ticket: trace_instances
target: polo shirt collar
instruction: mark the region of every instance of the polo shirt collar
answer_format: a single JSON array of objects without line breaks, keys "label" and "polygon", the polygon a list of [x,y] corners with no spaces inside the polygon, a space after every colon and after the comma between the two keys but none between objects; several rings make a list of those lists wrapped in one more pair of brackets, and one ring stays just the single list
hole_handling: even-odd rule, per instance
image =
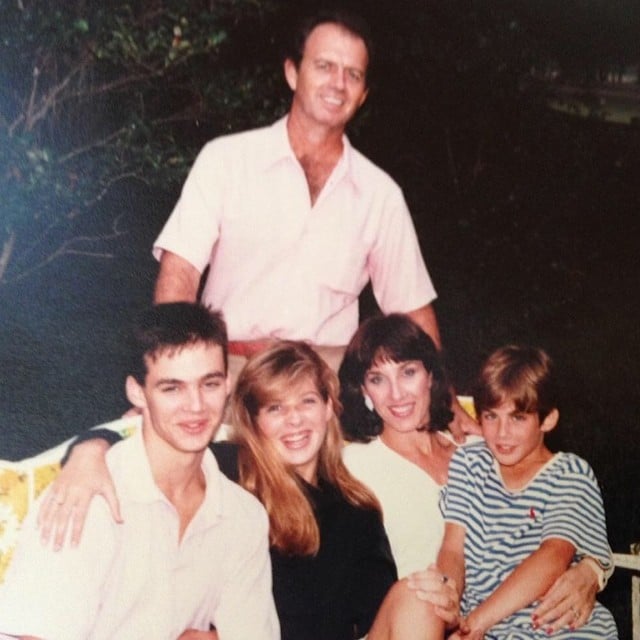
[{"label": "polo shirt collar", "polygon": [[[129,438],[118,445],[126,448],[123,452],[124,469],[128,469],[128,474],[121,487],[122,497],[139,503],[168,502],[166,497],[155,483],[143,439],[141,427]],[[203,456],[202,467],[206,481],[206,488],[204,500],[196,515],[200,527],[212,526],[224,516],[225,504],[223,485],[223,477],[214,456],[208,447]]]},{"label": "polo shirt collar", "polygon": [[289,142],[286,124],[288,117],[288,113],[268,127],[269,141],[264,150],[263,161],[263,166],[265,170],[283,160],[288,159],[296,160],[294,153]]},{"label": "polo shirt collar", "polygon": [[[287,114],[268,127],[270,137],[269,144],[265,147],[264,162],[263,166],[265,170],[288,158],[298,164],[289,140],[286,123],[288,118]],[[334,173],[336,182],[346,177],[360,192],[363,187],[362,181],[356,166],[355,157],[356,151],[352,146],[347,136],[342,134],[343,152]]]}]

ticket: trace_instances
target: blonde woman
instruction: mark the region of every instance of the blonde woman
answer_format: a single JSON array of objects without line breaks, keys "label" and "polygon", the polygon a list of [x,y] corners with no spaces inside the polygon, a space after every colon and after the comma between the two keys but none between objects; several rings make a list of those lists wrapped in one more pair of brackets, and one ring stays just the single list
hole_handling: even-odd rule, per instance
[{"label": "blonde woman", "polygon": [[341,459],[343,441],[337,416],[340,412],[337,377],[319,356],[306,344],[284,341],[252,358],[240,374],[232,401],[232,413],[238,447],[239,483],[258,497],[269,513],[274,595],[284,637],[293,640],[358,638],[367,632],[386,593],[395,580],[396,574],[377,501],[370,492],[347,471]]}]

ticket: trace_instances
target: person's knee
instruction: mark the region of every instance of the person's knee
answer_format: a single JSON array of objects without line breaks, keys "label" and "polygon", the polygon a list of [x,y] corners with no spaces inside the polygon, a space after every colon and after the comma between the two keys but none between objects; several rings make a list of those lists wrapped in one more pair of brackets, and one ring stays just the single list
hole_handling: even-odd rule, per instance
[{"label": "person's knee", "polygon": [[413,590],[409,589],[405,581],[401,580],[396,583],[389,592],[383,605],[385,612],[387,628],[391,630],[389,638],[411,638],[417,640],[443,639],[444,635],[444,622],[437,616],[432,605],[418,598]]}]

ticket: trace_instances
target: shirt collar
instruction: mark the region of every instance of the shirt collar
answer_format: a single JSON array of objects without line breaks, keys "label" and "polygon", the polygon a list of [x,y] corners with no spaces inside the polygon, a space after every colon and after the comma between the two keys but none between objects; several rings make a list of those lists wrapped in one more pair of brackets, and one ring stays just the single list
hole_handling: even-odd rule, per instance
[{"label": "shirt collar", "polygon": [[[123,468],[128,471],[120,489],[122,496],[134,502],[151,503],[159,501],[168,503],[167,499],[155,483],[143,439],[141,427],[129,438],[118,445],[126,448],[123,452]],[[222,474],[212,453],[208,448],[204,453],[201,467],[205,475],[206,485],[205,497],[196,517],[203,526],[211,526],[224,516],[225,505]]]},{"label": "shirt collar", "polygon": [[278,163],[284,160],[289,159],[296,161],[293,151],[289,142],[286,124],[288,118],[287,114],[272,124],[268,129],[270,140],[263,150],[262,167],[266,170]]},{"label": "shirt collar", "polygon": [[[279,163],[288,159],[298,164],[298,161],[291,147],[286,126],[288,114],[278,120],[269,127],[270,139],[269,144],[264,148],[263,167],[265,171]],[[352,146],[347,136],[343,134],[342,138],[343,146],[343,152],[332,176],[335,182],[345,179],[349,180],[358,191],[362,191],[362,181],[355,162],[356,151]]]}]

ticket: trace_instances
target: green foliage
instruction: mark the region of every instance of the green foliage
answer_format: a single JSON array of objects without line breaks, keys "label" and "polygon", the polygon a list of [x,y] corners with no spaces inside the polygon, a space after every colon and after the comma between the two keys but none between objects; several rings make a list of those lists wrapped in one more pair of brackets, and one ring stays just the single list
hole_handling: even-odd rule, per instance
[{"label": "green foliage", "polygon": [[[102,3],[94,0],[79,0],[73,3],[46,3],[36,0],[0,1],[0,285],[21,277],[32,265],[33,242],[48,248],[41,257],[45,262],[74,236],[73,220],[99,203],[107,192],[123,179],[140,179],[154,188],[177,189],[205,136],[269,120],[282,110],[282,90],[275,86],[280,74],[278,64],[265,64],[254,39],[245,35],[264,31],[264,25],[274,8],[273,3],[244,0],[195,1],[187,3],[177,0]],[[53,239],[52,230],[67,229],[67,233]],[[244,51],[246,43],[254,43],[253,51]]]}]

